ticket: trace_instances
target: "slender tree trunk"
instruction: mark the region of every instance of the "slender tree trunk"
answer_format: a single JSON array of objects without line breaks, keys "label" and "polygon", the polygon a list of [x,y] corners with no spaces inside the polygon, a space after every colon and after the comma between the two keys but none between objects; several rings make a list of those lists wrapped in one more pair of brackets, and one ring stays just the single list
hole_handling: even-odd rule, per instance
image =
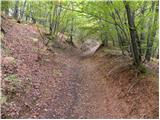
[{"label": "slender tree trunk", "polygon": [[102,45],[107,47],[108,46],[108,42],[107,33],[106,32],[102,32],[101,35],[101,37]]},{"label": "slender tree trunk", "polygon": [[72,45],[74,45],[73,42],[73,29],[74,31],[73,26],[74,19],[73,16],[73,2],[71,2],[72,12],[71,24],[71,28],[70,41]]},{"label": "slender tree trunk", "polygon": [[5,10],[5,14],[8,15],[9,13],[9,9],[6,8]]},{"label": "slender tree trunk", "polygon": [[110,35],[112,40],[112,45],[115,47],[116,46],[115,41],[112,35]]},{"label": "slender tree trunk", "polygon": [[20,15],[20,19],[24,18],[23,17],[26,5],[26,2],[28,1],[25,0],[22,8],[21,11]]},{"label": "slender tree trunk", "polygon": [[153,43],[156,35],[156,31],[157,27],[156,29],[156,24],[158,20],[158,16],[156,16],[156,11],[158,14],[158,5],[157,3],[156,5],[154,0],[152,3],[152,9],[151,9],[154,14],[153,17],[152,15],[149,21],[150,23],[148,31],[147,44],[147,48],[145,58],[145,60],[150,61],[150,60],[152,53]]},{"label": "slender tree trunk", "polygon": [[[143,21],[141,24],[141,30],[140,39],[141,43],[144,42],[145,38],[144,27],[144,23]],[[144,4],[141,9],[141,14],[144,15],[145,10],[146,6],[146,1],[144,1]],[[143,16],[142,21],[144,20],[144,18]]]},{"label": "slender tree trunk", "polygon": [[[122,34],[121,35],[125,34],[124,35],[122,41],[123,45],[124,44],[127,42],[129,45],[128,37],[126,31],[124,26],[123,28],[123,21],[119,12],[117,8],[114,8],[115,13],[117,16],[120,22],[120,26],[122,26],[120,28],[122,32],[121,31]],[[108,2],[113,5],[113,2],[111,1]],[[114,14],[114,18],[115,20],[115,16]],[[118,22],[114,23],[117,24],[117,23]]]},{"label": "slender tree trunk", "polygon": [[69,23],[69,19],[68,18],[65,25],[62,29],[61,31],[63,34],[66,30]]},{"label": "slender tree trunk", "polygon": [[157,54],[156,58],[159,59],[159,49],[158,47]]},{"label": "slender tree trunk", "polygon": [[33,14],[31,18],[33,23],[34,25],[36,22],[36,20],[33,16]]},{"label": "slender tree trunk", "polygon": [[117,23],[116,20],[114,13],[112,13],[111,16],[113,19],[115,23],[115,26],[117,34],[118,39],[118,43],[123,55],[124,55],[123,43],[121,35],[118,29],[118,27],[116,23]]},{"label": "slender tree trunk", "polygon": [[157,42],[155,48],[154,46],[152,57],[156,57],[158,48],[159,48],[159,42]]},{"label": "slender tree trunk", "polygon": [[15,2],[14,15],[13,15],[15,19],[18,19],[18,12],[19,0],[16,0]]},{"label": "slender tree trunk", "polygon": [[5,10],[5,14],[8,15],[9,15],[9,1],[4,1],[7,2]]},{"label": "slender tree trunk", "polygon": [[73,38],[73,19],[72,17],[71,24],[71,29],[70,40],[72,44]]},{"label": "slender tree trunk", "polygon": [[[62,9],[60,6],[61,6],[61,3],[59,7],[56,3],[53,13],[53,18],[51,17],[50,27],[50,31],[52,35],[55,35],[59,26],[60,17]],[[53,22],[52,23],[52,21],[53,21]]]},{"label": "slender tree trunk", "polygon": [[150,61],[151,55],[152,57],[153,47],[153,43],[156,35],[156,31],[152,31],[151,34],[150,38],[151,37],[150,41],[148,41],[146,55],[145,56],[145,60]]},{"label": "slender tree trunk", "polygon": [[[115,12],[117,15],[120,21],[121,25],[123,25],[122,19],[121,19],[119,11],[115,8]],[[128,38],[127,34],[125,30],[125,28],[123,29],[121,29],[125,36],[125,39],[127,43]]]},{"label": "slender tree trunk", "polygon": [[132,48],[134,60],[134,64],[138,67],[141,63],[141,60],[140,49],[138,45],[138,41],[139,41],[137,32],[135,27],[134,20],[133,11],[131,11],[130,7],[128,2],[124,1],[124,3],[127,13],[128,22],[129,28],[131,39]]},{"label": "slender tree trunk", "polygon": [[53,33],[55,26],[55,20],[56,14],[57,6],[56,4],[53,10],[53,13],[50,14],[50,26],[49,24],[50,28],[50,34],[54,34]]},{"label": "slender tree trunk", "polygon": [[[56,15],[57,13],[56,17],[55,28],[54,34],[57,34],[57,32],[59,29],[60,20],[62,9],[62,8],[58,6],[57,11]],[[61,2],[60,5],[61,7]]]}]

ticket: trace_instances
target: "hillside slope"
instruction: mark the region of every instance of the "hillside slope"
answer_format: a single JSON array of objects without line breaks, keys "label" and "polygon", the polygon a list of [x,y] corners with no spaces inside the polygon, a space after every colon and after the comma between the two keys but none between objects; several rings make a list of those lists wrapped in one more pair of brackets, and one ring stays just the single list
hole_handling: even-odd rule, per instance
[{"label": "hillside slope", "polygon": [[81,57],[80,52],[76,48],[68,47],[62,50],[60,49],[54,48],[54,53],[47,50],[47,47],[43,44],[41,36],[34,25],[22,24],[17,23],[10,19],[4,18],[2,21],[2,27],[4,31],[4,35],[2,39],[2,95],[3,101],[1,114],[2,118],[76,118],[158,118],[158,98],[159,93],[158,88],[158,74],[150,72],[146,75],[137,75],[136,69],[132,66],[129,58],[119,55],[115,55],[108,53],[106,54],[103,49],[98,51],[94,56],[86,58]]}]

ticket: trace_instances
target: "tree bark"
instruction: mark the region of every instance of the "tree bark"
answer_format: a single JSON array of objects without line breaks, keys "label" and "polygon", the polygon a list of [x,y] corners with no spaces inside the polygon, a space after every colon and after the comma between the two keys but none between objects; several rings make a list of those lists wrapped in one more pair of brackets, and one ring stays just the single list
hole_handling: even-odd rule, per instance
[{"label": "tree bark", "polygon": [[141,60],[140,49],[138,45],[138,41],[139,41],[138,35],[136,30],[134,20],[133,11],[131,11],[130,7],[128,2],[124,1],[125,8],[127,12],[127,15],[129,28],[131,40],[132,49],[133,53],[134,61],[134,65],[138,67],[141,63]]},{"label": "tree bark", "polygon": [[112,13],[111,16],[113,19],[115,23],[115,26],[117,34],[118,39],[118,43],[123,55],[124,55],[123,43],[121,35],[118,29],[118,27],[116,23],[117,23],[116,20],[114,13]]},{"label": "tree bark", "polygon": [[25,0],[22,8],[21,11],[20,15],[20,19],[24,18],[23,17],[26,5],[26,2],[28,1]]},{"label": "tree bark", "polygon": [[15,19],[18,19],[18,12],[19,0],[16,0],[15,2],[14,15],[13,15]]},{"label": "tree bark", "polygon": [[157,11],[158,14],[158,4],[155,4],[155,1],[152,2],[152,7],[151,11],[152,11],[154,15],[152,16],[151,17],[149,21],[150,24],[148,30],[147,44],[147,48],[145,58],[145,60],[150,61],[150,60],[152,53],[153,43],[156,35],[156,31],[157,27],[156,29],[156,24],[158,20],[158,16],[155,15]]},{"label": "tree bark", "polygon": [[70,40],[71,45],[74,45],[73,40],[73,33],[74,29],[73,26],[74,28],[73,24],[74,20],[73,13],[73,2],[71,2],[72,15],[71,22],[71,27]]},{"label": "tree bark", "polygon": [[[141,23],[141,29],[140,40],[142,43],[145,39],[144,26],[144,22]],[[141,13],[143,16],[145,11],[146,5],[146,1],[144,1],[144,4],[141,9]],[[144,20],[144,17],[142,16],[143,17],[142,20]]]},{"label": "tree bark", "polygon": [[[50,21],[50,33],[53,35],[55,35],[59,26],[60,17],[62,9],[60,6],[61,6],[61,3],[59,7],[56,3],[54,10],[53,9],[53,14],[52,16],[51,14]],[[52,17],[53,16],[53,19]],[[53,21],[53,22],[52,23],[52,21]]]}]

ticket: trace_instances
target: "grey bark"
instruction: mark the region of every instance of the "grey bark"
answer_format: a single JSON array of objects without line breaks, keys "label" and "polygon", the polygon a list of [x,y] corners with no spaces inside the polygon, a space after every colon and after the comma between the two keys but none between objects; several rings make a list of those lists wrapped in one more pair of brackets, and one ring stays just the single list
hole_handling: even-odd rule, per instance
[{"label": "grey bark", "polygon": [[74,28],[73,24],[74,20],[73,13],[73,2],[71,2],[72,15],[71,22],[71,27],[70,40],[71,45],[75,45],[73,43],[73,30],[74,32],[73,26]]},{"label": "grey bark", "polygon": [[117,34],[118,39],[118,43],[123,55],[124,55],[123,43],[121,35],[119,29],[118,31],[118,27],[116,23],[117,23],[116,20],[114,13],[113,13],[111,14],[110,14],[113,19],[115,23],[115,26]]},{"label": "grey bark", "polygon": [[13,15],[15,19],[18,19],[18,11],[19,1],[17,0],[15,2],[14,14]]},{"label": "grey bark", "polygon": [[138,67],[141,63],[141,60],[140,49],[138,45],[138,41],[139,41],[138,35],[136,30],[134,20],[133,11],[131,11],[130,7],[128,2],[124,1],[125,8],[127,12],[127,15],[129,28],[131,40],[132,49],[133,53],[134,61],[134,65]]},{"label": "grey bark", "polygon": [[27,1],[25,0],[22,8],[20,14],[20,19],[22,19],[24,14],[25,9]]},{"label": "grey bark", "polygon": [[155,1],[152,1],[152,6],[151,10],[153,13],[153,17],[152,15],[149,21],[150,24],[148,29],[147,44],[147,48],[145,58],[145,60],[150,61],[151,56],[152,54],[153,44],[156,34],[156,26],[155,26],[158,20],[158,16],[154,15],[156,14],[157,11],[158,13],[158,3],[157,5]]}]

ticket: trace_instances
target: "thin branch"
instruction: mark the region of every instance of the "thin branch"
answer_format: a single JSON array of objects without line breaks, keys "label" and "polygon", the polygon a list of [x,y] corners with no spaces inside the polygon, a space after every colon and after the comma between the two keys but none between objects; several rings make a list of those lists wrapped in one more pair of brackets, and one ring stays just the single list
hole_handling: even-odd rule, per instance
[{"label": "thin branch", "polygon": [[72,10],[76,12],[81,13],[87,16],[89,15],[96,18],[100,19],[111,24],[115,25],[115,23],[113,23],[103,18],[101,18],[101,17],[96,15],[92,13],[85,12],[80,10],[72,9],[62,6],[58,6],[61,7],[63,9],[69,10],[72,11]]}]

